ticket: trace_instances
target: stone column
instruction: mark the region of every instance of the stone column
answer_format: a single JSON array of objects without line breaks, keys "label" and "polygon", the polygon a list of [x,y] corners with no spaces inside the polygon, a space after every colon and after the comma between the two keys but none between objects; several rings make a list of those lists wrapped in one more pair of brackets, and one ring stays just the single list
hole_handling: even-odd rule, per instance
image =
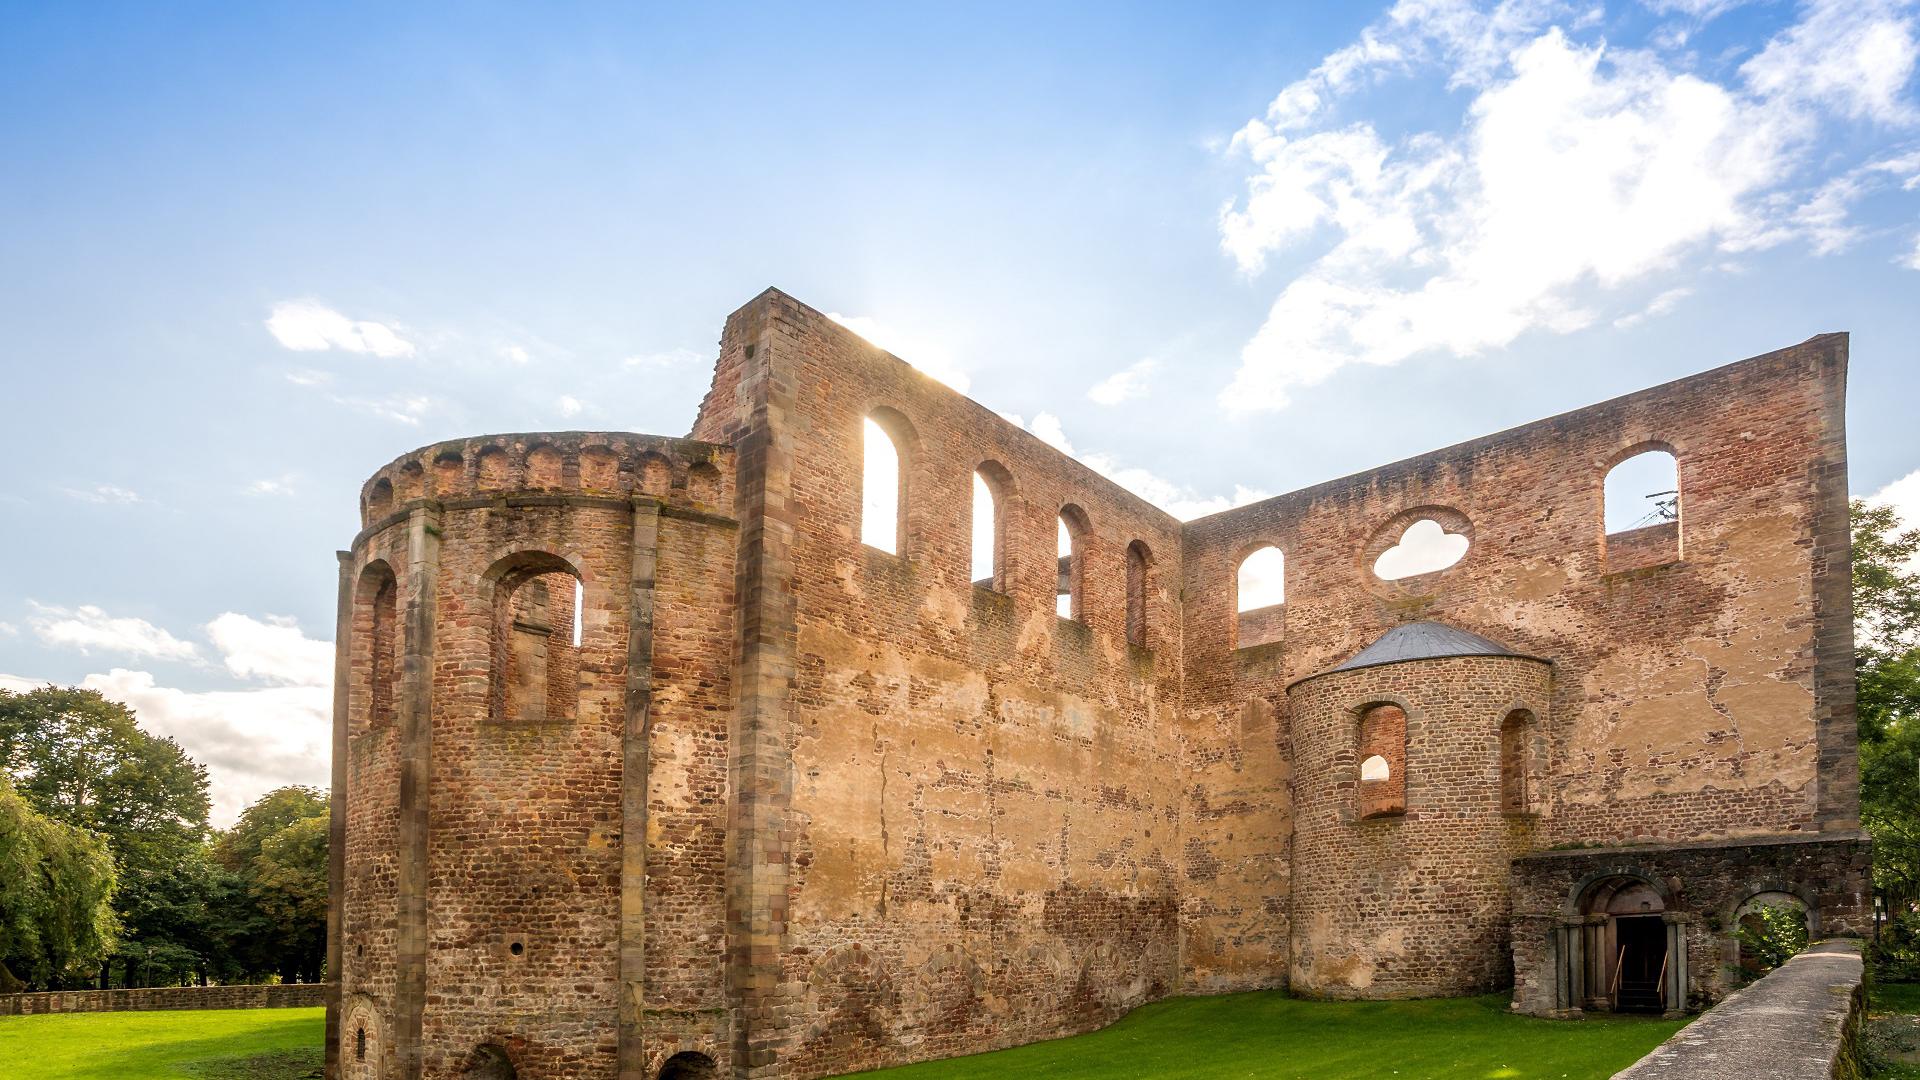
[{"label": "stone column", "polygon": [[397,708],[400,748],[398,832],[396,970],[393,1037],[401,1080],[419,1080],[423,1067],[422,1039],[427,977],[428,917],[428,831],[430,822],[433,665],[439,559],[439,503],[433,502],[412,509],[408,519],[407,560],[401,587],[404,604],[401,620],[404,643]]},{"label": "stone column", "polygon": [[353,646],[350,635],[354,589],[352,552],[336,552],[338,575],[332,720],[328,870],[329,886],[327,916],[325,1046],[324,1078],[336,1080],[339,1071],[340,1007],[343,957],[342,924],[345,886],[346,784],[350,657]]},{"label": "stone column", "polygon": [[1667,912],[1662,916],[1665,925],[1668,962],[1663,984],[1665,995],[1665,1017],[1676,1018],[1685,1015],[1687,1008],[1688,967],[1687,946],[1687,925],[1689,918],[1685,913]]},{"label": "stone column", "polygon": [[619,1080],[646,1080],[646,1058],[643,1040],[645,943],[644,929],[649,761],[649,727],[653,618],[660,504],[654,499],[636,497],[633,502],[629,626],[621,796],[620,986],[618,1068]]}]

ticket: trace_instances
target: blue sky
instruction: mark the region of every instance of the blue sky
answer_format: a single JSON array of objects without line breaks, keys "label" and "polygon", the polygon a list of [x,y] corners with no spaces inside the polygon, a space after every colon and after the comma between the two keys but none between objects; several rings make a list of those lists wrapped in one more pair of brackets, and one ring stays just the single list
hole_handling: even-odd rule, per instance
[{"label": "blue sky", "polygon": [[0,492],[0,685],[85,681],[125,700],[213,765],[220,815],[277,782],[324,782],[334,551],[352,537],[358,483],[397,453],[434,440],[502,429],[609,428],[681,435],[691,422],[725,314],[770,284],[827,311],[1184,517],[1275,494],[1841,329],[1854,333],[1850,420],[1853,489],[1920,509],[1920,361],[1920,4],[1683,1],[1485,5],[1429,0],[1389,5],[1040,6],[584,7],[0,5],[0,321],[7,408]]}]

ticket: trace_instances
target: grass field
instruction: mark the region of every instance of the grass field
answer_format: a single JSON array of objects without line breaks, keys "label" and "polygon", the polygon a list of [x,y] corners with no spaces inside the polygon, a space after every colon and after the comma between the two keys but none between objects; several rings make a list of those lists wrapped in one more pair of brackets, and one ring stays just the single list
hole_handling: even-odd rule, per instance
[{"label": "grass field", "polygon": [[[1111,1027],[1079,1037],[861,1075],[889,1080],[940,1080],[965,1077],[1122,1079],[1160,1076],[1176,1080],[1335,1080],[1393,1078],[1404,1080],[1579,1080],[1603,1078],[1636,1060],[1680,1027],[1681,1022],[1626,1018],[1560,1022],[1520,1017],[1507,1013],[1505,996],[1406,1002],[1309,1002],[1269,992],[1176,1000],[1145,1006]],[[9,1080],[296,1080],[319,1075],[324,1016],[318,1008],[92,1014],[0,1018],[0,1061]]]},{"label": "grass field", "polygon": [[1201,1080],[1256,1078],[1263,1080],[1512,1080],[1605,1078],[1639,1058],[1684,1025],[1681,1021],[1629,1018],[1552,1021],[1512,1015],[1505,996],[1401,1002],[1322,1002],[1291,999],[1275,992],[1176,999],[1143,1007],[1109,1028],[1077,1037],[967,1057],[860,1074],[866,1080],[943,1080],[966,1077],[1108,1080],[1137,1077]]},{"label": "grass field", "polygon": [[0,1074],[11,1080],[298,1080],[319,1076],[323,1057],[324,1009],[318,1008],[194,1010],[0,1017]]}]

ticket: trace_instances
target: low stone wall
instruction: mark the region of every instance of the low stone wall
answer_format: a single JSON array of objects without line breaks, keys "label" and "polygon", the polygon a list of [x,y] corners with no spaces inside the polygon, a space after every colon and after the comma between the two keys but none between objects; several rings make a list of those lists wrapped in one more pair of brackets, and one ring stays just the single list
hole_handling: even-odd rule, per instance
[{"label": "low stone wall", "polygon": [[59,991],[0,995],[0,1015],[166,1010],[313,1007],[325,1005],[327,984],[276,984],[124,989],[100,991]]},{"label": "low stone wall", "polygon": [[1766,1078],[1773,1080],[1853,1080],[1858,1074],[1853,1046],[1864,1005],[1863,965],[1857,940],[1820,942],[1702,1016],[1634,1065],[1615,1075],[1617,1080],[1723,1080],[1728,1077]]}]

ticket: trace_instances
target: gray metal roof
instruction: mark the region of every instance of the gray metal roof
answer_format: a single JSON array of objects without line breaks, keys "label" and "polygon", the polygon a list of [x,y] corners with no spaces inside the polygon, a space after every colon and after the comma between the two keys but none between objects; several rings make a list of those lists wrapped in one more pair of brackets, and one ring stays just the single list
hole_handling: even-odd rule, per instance
[{"label": "gray metal roof", "polygon": [[1435,621],[1419,621],[1396,626],[1345,661],[1326,672],[1344,671],[1413,660],[1467,656],[1521,656],[1504,646],[1488,638]]}]

